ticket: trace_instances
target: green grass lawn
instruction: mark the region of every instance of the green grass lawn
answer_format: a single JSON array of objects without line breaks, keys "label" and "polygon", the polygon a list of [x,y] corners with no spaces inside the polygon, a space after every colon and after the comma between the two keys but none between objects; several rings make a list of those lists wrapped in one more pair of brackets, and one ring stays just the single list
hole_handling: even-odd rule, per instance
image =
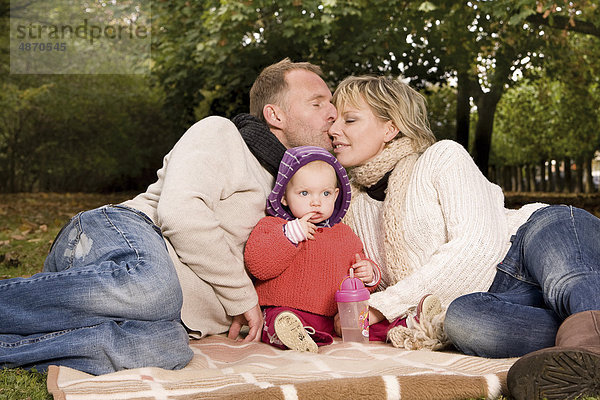
[{"label": "green grass lawn", "polygon": [[[65,223],[78,212],[109,203],[117,203],[132,197],[133,193],[101,194],[80,194],[29,193],[27,194],[0,194],[0,279],[30,276],[41,271],[44,260],[54,238]],[[0,371],[0,399],[13,400],[31,400],[52,399],[46,388],[46,374],[22,369],[8,369]]]},{"label": "green grass lawn", "polygon": [[35,371],[28,371],[21,369],[9,369],[0,371],[0,399],[13,400],[21,400],[25,399],[32,400],[41,400],[52,399],[46,388],[46,374]]},{"label": "green grass lawn", "polygon": [[[78,212],[109,203],[118,203],[132,197],[136,193],[96,194],[82,194],[29,193],[25,194],[0,194],[0,280],[16,277],[28,277],[40,271],[44,260],[54,238],[64,224]],[[46,389],[46,374],[18,369],[0,370],[0,399],[15,400],[35,400],[52,398]],[[592,211],[599,214],[597,208]]]}]

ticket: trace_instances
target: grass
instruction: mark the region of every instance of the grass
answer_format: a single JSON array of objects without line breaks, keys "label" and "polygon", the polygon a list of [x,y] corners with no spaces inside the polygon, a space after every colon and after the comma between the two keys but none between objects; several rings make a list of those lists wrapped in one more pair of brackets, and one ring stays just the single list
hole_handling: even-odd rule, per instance
[{"label": "grass", "polygon": [[28,371],[20,369],[12,369],[0,371],[0,399],[20,400],[24,399],[33,400],[40,400],[53,399],[46,389],[46,374],[35,371]]},{"label": "grass", "polygon": [[109,203],[118,203],[132,197],[132,193],[99,194],[69,193],[65,194],[47,193],[20,193],[16,194],[0,194],[0,279],[31,276],[41,270],[45,258],[53,240],[64,224],[74,215],[78,212]]},{"label": "grass", "polygon": [[[117,203],[133,197],[134,193],[98,194],[70,193],[65,194],[47,193],[21,193],[19,194],[0,194],[0,279],[31,276],[41,270],[44,260],[54,238],[64,224],[78,212],[109,203]],[[52,399],[46,388],[46,374],[34,371],[28,371],[21,369],[0,369],[0,399],[13,400],[25,400]],[[599,215],[598,202],[594,202],[596,206],[591,211]],[[530,202],[530,200],[519,197],[516,203],[521,201]],[[585,400],[600,400],[600,398],[589,398]],[[542,201],[553,202],[543,198]],[[507,204],[511,202],[507,197]],[[503,396],[500,400],[507,400]]]},{"label": "grass", "polygon": [[[82,194],[28,193],[26,194],[0,194],[0,279],[19,277],[27,277],[41,271],[44,260],[54,238],[66,222],[79,211],[90,209],[109,203],[117,203],[132,197],[132,193],[102,194]],[[52,399],[46,388],[47,373],[17,369],[0,369],[0,400],[41,400]]]}]

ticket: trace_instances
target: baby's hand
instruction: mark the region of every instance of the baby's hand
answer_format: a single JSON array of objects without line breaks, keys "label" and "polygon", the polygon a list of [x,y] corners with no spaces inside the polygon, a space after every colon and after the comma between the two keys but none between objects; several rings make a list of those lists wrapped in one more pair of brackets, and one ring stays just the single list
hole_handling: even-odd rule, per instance
[{"label": "baby's hand", "polygon": [[356,253],[355,256],[355,263],[351,266],[354,270],[354,276],[360,279],[363,283],[367,284],[373,282],[374,278],[374,266],[372,261],[368,259],[361,259],[360,254]]},{"label": "baby's hand", "polygon": [[300,225],[306,237],[311,240],[314,240],[314,234],[316,230],[316,226],[312,223],[308,221],[314,214],[313,212],[309,212],[299,219]]}]

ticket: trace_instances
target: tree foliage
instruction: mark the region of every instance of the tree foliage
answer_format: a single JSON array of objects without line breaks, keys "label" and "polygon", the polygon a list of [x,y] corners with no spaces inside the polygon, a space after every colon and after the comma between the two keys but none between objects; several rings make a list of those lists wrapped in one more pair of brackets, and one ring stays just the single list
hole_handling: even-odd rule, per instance
[{"label": "tree foliage", "polygon": [[[458,81],[456,127],[463,143],[468,146],[470,98],[474,101],[478,114],[473,146],[474,158],[482,170],[486,173],[497,104],[506,90],[529,69],[542,65],[544,53],[552,49],[571,32],[595,32],[588,27],[598,25],[598,9],[592,1],[567,2],[563,7],[553,2],[541,2],[536,0],[455,2],[444,0],[414,2],[398,0],[388,1],[287,0],[275,2],[263,0],[204,2],[199,5],[181,0],[158,3],[158,29],[168,34],[158,39],[157,47],[165,52],[157,62],[159,73],[166,85],[169,103],[184,113],[183,120],[187,123],[207,113],[234,114],[247,109],[247,92],[253,78],[264,66],[288,56],[295,60],[309,60],[324,67],[332,87],[348,74],[381,73],[410,78],[413,85],[421,88],[453,78]],[[565,18],[569,19],[567,26],[559,25]],[[190,106],[201,103],[201,107]]]},{"label": "tree foliage", "polygon": [[[0,102],[0,191],[26,191],[37,190],[70,191],[90,191],[141,188],[150,183],[162,157],[173,141],[165,132],[169,131],[162,109],[162,96],[159,91],[150,87],[143,77],[134,77],[123,75],[101,76],[78,75],[39,77],[27,76],[26,84],[16,79],[4,84]],[[20,89],[19,84],[26,88]]]},{"label": "tree foliage", "polygon": [[[1,75],[0,110],[0,191],[97,191],[142,188],[153,180],[163,155],[174,141],[164,113],[162,89],[156,85],[152,77],[140,75],[83,75],[73,74],[51,75],[16,74],[10,72],[8,36],[3,36],[0,46]],[[133,1],[119,2],[112,14],[106,11],[100,16],[121,21],[132,16],[124,14]],[[11,18],[18,18],[30,3],[26,2],[14,2]],[[93,14],[104,7],[101,2],[92,2],[86,5],[73,3],[73,7],[88,7],[87,12]],[[9,28],[7,9],[0,6],[0,22],[3,27]],[[118,48],[105,59],[89,58],[86,62],[100,64],[121,53]],[[57,14],[70,11],[55,3]]]},{"label": "tree foliage", "polygon": [[596,150],[600,148],[600,71],[599,67],[600,53],[594,46],[598,39],[583,36],[566,36],[561,39],[561,45],[547,50],[543,69],[536,69],[528,73],[529,77],[519,82],[515,88],[509,90],[501,101],[497,125],[499,137],[494,146],[494,151],[500,164],[514,165],[543,160],[571,158],[591,158]]},{"label": "tree foliage", "polygon": [[[8,39],[0,38],[0,75],[4,77],[0,131],[0,190],[91,190],[138,187],[149,183],[163,155],[191,123],[212,113],[228,117],[248,110],[248,90],[261,68],[285,58],[310,61],[322,67],[328,84],[333,88],[347,75],[380,74],[404,78],[428,97],[431,124],[439,138],[455,138],[471,150],[477,164],[486,173],[491,148],[493,162],[508,164],[538,157],[540,148],[550,157],[578,157],[598,149],[598,80],[600,9],[594,0],[512,0],[455,2],[448,0],[241,0],[202,0],[157,0],[152,2],[152,77],[119,75],[17,76],[8,74]],[[125,0],[109,18],[122,19],[134,0]],[[0,0],[0,21],[7,27],[8,0]],[[91,1],[85,6],[100,13],[103,1]]]}]

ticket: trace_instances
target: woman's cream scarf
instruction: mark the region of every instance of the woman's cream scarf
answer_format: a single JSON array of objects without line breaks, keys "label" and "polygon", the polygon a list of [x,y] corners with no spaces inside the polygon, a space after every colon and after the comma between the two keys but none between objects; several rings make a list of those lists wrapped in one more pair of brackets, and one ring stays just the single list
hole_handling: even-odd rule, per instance
[{"label": "woman's cream scarf", "polygon": [[[387,172],[392,171],[388,181],[385,199],[383,203],[384,250],[385,264],[390,282],[387,284],[394,284],[412,272],[407,260],[405,249],[405,240],[400,224],[405,209],[407,189],[414,166],[420,154],[415,151],[412,144],[412,140],[406,137],[402,137],[388,143],[382,152],[366,164],[350,169],[349,174],[355,190],[362,190],[375,184],[384,177]],[[352,227],[353,212],[351,206],[346,219]]]}]

